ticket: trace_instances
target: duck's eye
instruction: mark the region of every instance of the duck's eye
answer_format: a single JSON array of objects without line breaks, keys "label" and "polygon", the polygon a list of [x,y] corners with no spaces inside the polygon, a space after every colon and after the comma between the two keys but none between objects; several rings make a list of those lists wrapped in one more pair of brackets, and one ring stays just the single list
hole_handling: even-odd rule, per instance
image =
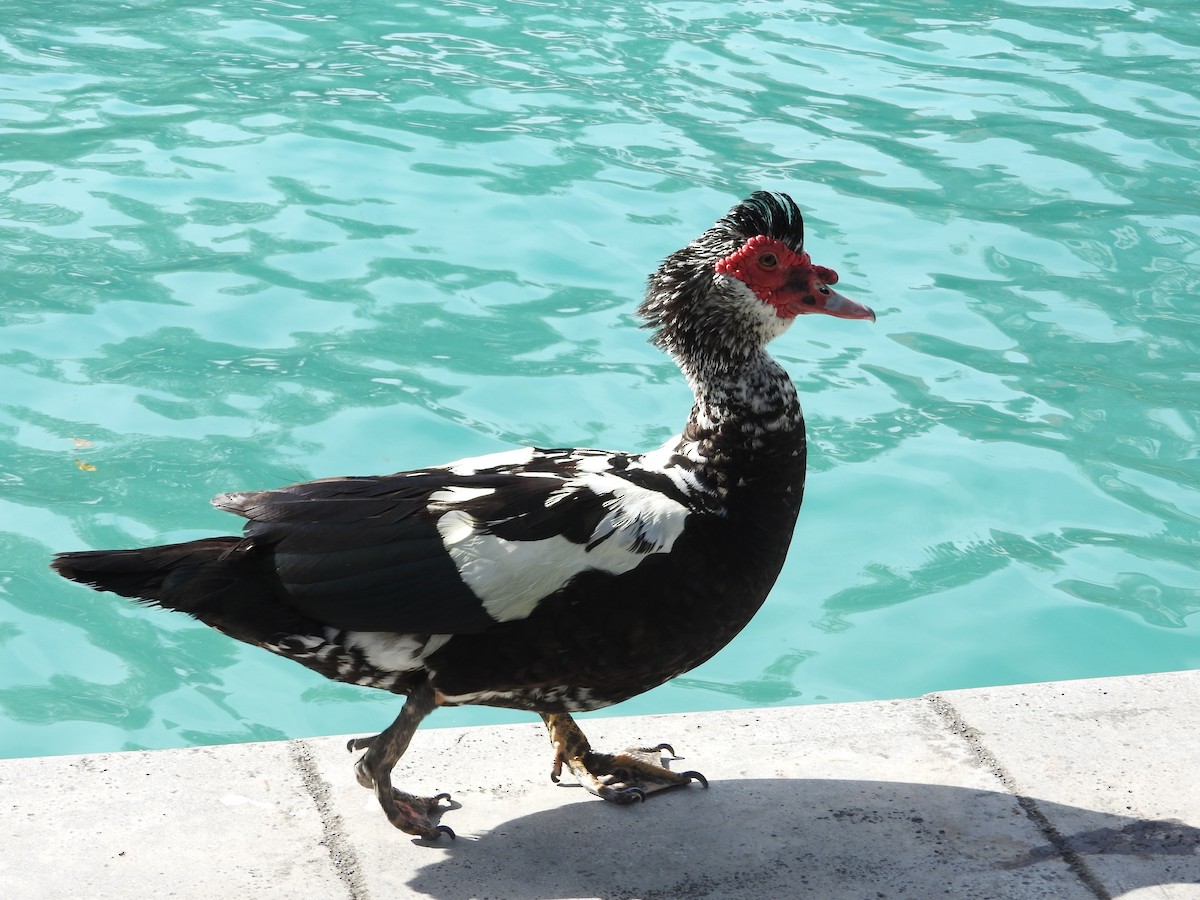
[{"label": "duck's eye", "polygon": [[778,263],[778,260],[775,254],[768,252],[759,255],[757,261],[761,268],[766,269],[772,269],[776,267]]},{"label": "duck's eye", "polygon": [[822,284],[819,288],[819,292],[824,295],[829,295],[831,292],[829,288]]}]

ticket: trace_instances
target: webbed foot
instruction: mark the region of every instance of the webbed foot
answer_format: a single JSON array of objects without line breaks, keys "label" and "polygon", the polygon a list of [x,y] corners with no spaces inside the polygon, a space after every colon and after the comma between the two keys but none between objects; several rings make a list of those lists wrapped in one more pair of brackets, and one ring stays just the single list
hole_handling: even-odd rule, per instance
[{"label": "webbed foot", "polygon": [[433,840],[444,834],[455,837],[454,831],[447,826],[435,824],[430,820],[431,816],[445,809],[439,805],[442,800],[450,801],[449,793],[440,793],[432,797],[420,797],[394,788],[391,781],[391,771],[405,751],[418,724],[436,705],[433,691],[426,683],[414,688],[396,721],[379,735],[349,740],[347,749],[352,752],[360,750],[368,751],[355,764],[356,778],[361,785],[372,790],[391,824],[405,833]]},{"label": "webbed foot", "polygon": [[[393,826],[406,833],[429,839],[438,839],[443,833],[454,839],[455,833],[447,826],[433,823],[429,817],[453,807],[450,794],[443,792],[430,797],[417,796],[394,787],[391,783],[390,772],[373,776],[369,763],[369,755],[359,760],[355,765],[356,778],[360,784],[374,792],[385,814]],[[446,807],[439,806],[442,800],[448,801]]]},{"label": "webbed foot", "polygon": [[707,789],[709,783],[703,775],[695,771],[674,772],[667,767],[661,755],[663,751],[674,757],[674,750],[668,743],[650,747],[632,748],[617,754],[607,754],[594,751],[578,726],[567,713],[542,714],[555,748],[555,758],[551,774],[551,779],[558,783],[564,763],[588,791],[607,801],[623,805],[643,801],[649,794],[697,781]]}]

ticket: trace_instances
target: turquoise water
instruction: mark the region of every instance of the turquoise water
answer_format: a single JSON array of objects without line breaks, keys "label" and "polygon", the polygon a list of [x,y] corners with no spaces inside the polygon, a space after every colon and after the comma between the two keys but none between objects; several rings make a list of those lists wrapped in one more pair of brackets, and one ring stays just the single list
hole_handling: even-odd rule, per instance
[{"label": "turquoise water", "polygon": [[[60,581],[45,568],[51,551],[183,540],[239,527],[206,501],[220,491],[415,467],[524,444],[651,448],[682,424],[690,398],[674,367],[647,344],[631,315],[648,271],[754,188],[786,189],[806,208],[813,259],[842,273],[839,289],[877,308],[878,325],[807,317],[774,346],[804,395],[812,445],[808,493],[789,563],[766,608],[730,648],[696,671],[614,710],[635,713],[912,696],[935,689],[1200,667],[1200,301],[1200,20],[1191,2],[785,3],[772,2],[214,3],[112,3],[0,4],[0,241],[0,756],[18,756],[375,731],[392,720],[397,698],[330,682],[190,622]],[[433,725],[529,720],[520,713],[440,710]]]}]

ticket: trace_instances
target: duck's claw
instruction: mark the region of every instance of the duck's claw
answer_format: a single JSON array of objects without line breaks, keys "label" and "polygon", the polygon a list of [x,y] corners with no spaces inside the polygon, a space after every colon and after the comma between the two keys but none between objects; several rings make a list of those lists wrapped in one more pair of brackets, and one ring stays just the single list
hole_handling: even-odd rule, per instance
[{"label": "duck's claw", "polygon": [[406,833],[434,840],[445,834],[453,840],[456,836],[452,829],[444,825],[434,825],[429,818],[431,814],[442,811],[438,804],[442,800],[450,801],[450,794],[440,793],[433,797],[418,797],[393,788],[392,793],[392,809],[385,804],[384,809],[390,822],[397,828]]},{"label": "duck's claw", "polygon": [[416,796],[393,787],[391,776],[396,760],[401,756],[416,726],[427,710],[433,706],[431,691],[427,689],[411,695],[400,715],[391,727],[378,735],[348,740],[347,748],[352,752],[362,750],[368,751],[355,763],[356,778],[363,787],[372,790],[391,824],[405,833],[434,841],[444,834],[455,837],[453,830],[444,825],[436,825],[429,819],[445,809],[439,805],[444,800],[449,808],[455,806],[449,793],[442,792],[430,797]]},{"label": "duck's claw", "polygon": [[704,776],[694,771],[672,772],[660,754],[664,751],[675,758],[674,748],[669,744],[663,743],[650,747],[632,748],[616,755],[594,752],[577,724],[567,714],[543,714],[556,750],[551,776],[556,783],[565,764],[582,784],[592,793],[610,802],[623,805],[644,801],[649,794],[697,781],[707,788],[708,783]]},{"label": "duck's claw", "polygon": [[707,779],[696,771],[672,772],[658,753],[663,745],[653,748],[632,748],[616,755],[590,752],[577,761],[566,760],[572,771],[589,790],[606,800],[622,804],[644,801],[647,795],[671,788],[685,785],[695,780],[707,788]]},{"label": "duck's claw", "polygon": [[377,739],[378,735],[366,736],[368,737],[354,738],[350,739],[347,743],[347,751],[352,753],[361,750],[368,749]]},{"label": "duck's claw", "polygon": [[[391,824],[405,833],[436,841],[443,833],[455,838],[455,833],[447,826],[434,824],[429,817],[454,806],[449,793],[442,792],[430,797],[420,797],[398,789],[391,785],[390,774],[373,776],[364,758],[358,761],[355,767],[357,779],[361,785],[373,791]],[[444,800],[448,804],[444,808],[439,805]]]}]

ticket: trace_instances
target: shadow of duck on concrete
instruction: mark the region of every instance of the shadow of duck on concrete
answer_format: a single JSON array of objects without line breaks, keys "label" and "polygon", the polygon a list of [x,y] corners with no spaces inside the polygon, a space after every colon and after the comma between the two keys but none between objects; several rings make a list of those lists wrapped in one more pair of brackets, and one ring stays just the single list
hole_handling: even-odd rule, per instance
[{"label": "shadow of duck on concrete", "polygon": [[447,853],[395,886],[397,891],[438,898],[500,896],[516,900],[539,898],[724,898],[813,897],[817,898],[952,897],[1067,900],[1118,897],[1136,889],[1172,885],[1200,885],[1200,828],[1179,821],[1141,819],[992,791],[918,783],[805,779],[714,780],[711,790],[675,791],[633,808],[571,803],[512,820],[483,834],[447,845]]}]

